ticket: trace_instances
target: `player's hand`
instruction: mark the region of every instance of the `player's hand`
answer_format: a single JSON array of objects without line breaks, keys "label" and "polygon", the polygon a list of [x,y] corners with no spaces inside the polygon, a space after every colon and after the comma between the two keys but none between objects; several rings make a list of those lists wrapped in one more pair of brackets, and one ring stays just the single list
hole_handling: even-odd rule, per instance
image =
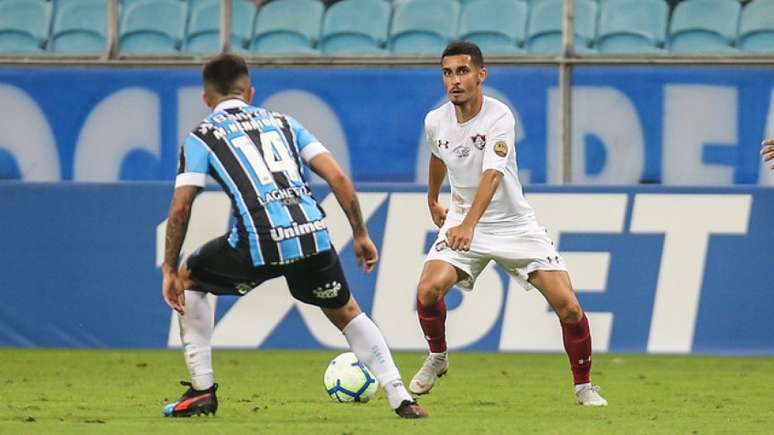
[{"label": "player's hand", "polygon": [[355,255],[358,266],[362,268],[365,273],[369,273],[374,269],[379,257],[377,249],[375,245],[367,234],[354,239],[353,246]]},{"label": "player's hand", "polygon": [[463,224],[449,228],[446,233],[446,243],[452,250],[459,251],[469,251],[474,232],[474,227],[463,223]]},{"label": "player's hand", "polygon": [[429,207],[432,219],[434,223],[438,228],[442,227],[445,222],[446,217],[448,213],[448,208],[444,207],[441,203],[437,202],[429,203]]},{"label": "player's hand", "polygon": [[181,315],[184,315],[185,296],[184,289],[176,271],[165,267],[163,270],[162,295],[168,306],[176,311]]},{"label": "player's hand", "polygon": [[[767,162],[774,160],[774,139],[767,139],[762,142],[763,146],[760,152],[763,157],[763,160]],[[770,169],[774,169],[774,165],[772,165]]]}]

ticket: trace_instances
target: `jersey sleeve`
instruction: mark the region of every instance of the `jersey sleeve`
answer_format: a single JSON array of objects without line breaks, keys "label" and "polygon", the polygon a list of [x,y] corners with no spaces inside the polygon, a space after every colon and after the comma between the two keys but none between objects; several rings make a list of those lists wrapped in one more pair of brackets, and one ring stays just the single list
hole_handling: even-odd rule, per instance
[{"label": "jersey sleeve", "polygon": [[289,116],[287,118],[294,135],[301,157],[307,163],[320,154],[328,152],[327,148],[323,145],[320,142],[317,138],[295,119]]},{"label": "jersey sleeve", "polygon": [[209,150],[205,145],[200,138],[191,133],[186,138],[181,148],[179,158],[178,173],[176,177],[175,187],[190,185],[204,187],[206,183],[206,179],[209,168]]},{"label": "jersey sleeve", "polygon": [[440,151],[439,147],[434,138],[435,136],[434,128],[433,127],[430,113],[429,112],[425,119],[424,124],[424,128],[425,142],[431,153],[437,157],[441,159]]},{"label": "jersey sleeve", "polygon": [[482,170],[494,169],[500,172],[504,173],[508,162],[513,159],[515,143],[515,120],[513,116],[510,112],[506,112],[494,122],[492,126],[487,133],[483,159]]}]

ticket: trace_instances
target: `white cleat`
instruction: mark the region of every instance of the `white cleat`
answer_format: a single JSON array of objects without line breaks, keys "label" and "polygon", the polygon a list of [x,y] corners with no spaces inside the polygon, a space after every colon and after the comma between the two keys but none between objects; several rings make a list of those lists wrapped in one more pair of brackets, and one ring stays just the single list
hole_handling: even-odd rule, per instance
[{"label": "white cleat", "polygon": [[584,406],[607,406],[608,402],[599,394],[600,390],[600,387],[590,384],[576,386],[575,396],[576,394],[577,403]]},{"label": "white cleat", "polygon": [[428,393],[432,388],[437,379],[445,374],[448,370],[449,363],[447,353],[430,353],[417,373],[412,379],[409,386],[409,390],[413,393],[419,395]]}]

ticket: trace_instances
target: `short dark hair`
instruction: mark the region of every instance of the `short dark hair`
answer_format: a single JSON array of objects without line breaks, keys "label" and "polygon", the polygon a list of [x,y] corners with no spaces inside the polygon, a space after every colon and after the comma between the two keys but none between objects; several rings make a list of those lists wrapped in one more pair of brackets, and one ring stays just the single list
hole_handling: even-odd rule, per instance
[{"label": "short dark hair", "polygon": [[460,55],[469,55],[473,64],[480,68],[484,67],[484,62],[482,53],[479,47],[474,43],[463,41],[453,41],[447,45],[442,55],[442,59],[447,56]]},{"label": "short dark hair", "polygon": [[238,55],[227,53],[223,53],[213,58],[204,66],[203,73],[203,79],[205,86],[212,86],[216,91],[222,95],[228,95],[234,93],[242,93],[244,90],[235,89],[234,86],[238,79],[244,76],[249,76],[249,71],[246,63],[244,59]]}]

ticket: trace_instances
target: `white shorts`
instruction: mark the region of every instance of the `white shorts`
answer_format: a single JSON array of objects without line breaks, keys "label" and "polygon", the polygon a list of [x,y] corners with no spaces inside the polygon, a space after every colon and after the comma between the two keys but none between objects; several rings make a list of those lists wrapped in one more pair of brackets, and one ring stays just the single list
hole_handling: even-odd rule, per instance
[{"label": "white shorts", "polygon": [[455,285],[462,290],[471,291],[478,276],[490,262],[494,261],[510,275],[518,280],[527,291],[534,288],[528,281],[529,273],[538,270],[567,271],[564,261],[558,253],[543,227],[537,226],[498,229],[476,228],[469,251],[454,251],[446,245],[446,230],[455,224],[442,227],[424,262],[439,259],[458,268],[467,274],[468,278]]}]

